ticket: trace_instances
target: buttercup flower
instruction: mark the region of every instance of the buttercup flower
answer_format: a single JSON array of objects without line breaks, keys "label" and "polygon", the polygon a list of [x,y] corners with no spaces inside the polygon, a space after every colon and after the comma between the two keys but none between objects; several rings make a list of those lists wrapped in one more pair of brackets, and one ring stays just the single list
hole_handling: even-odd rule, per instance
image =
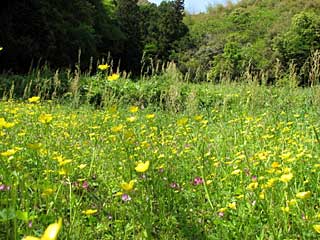
[{"label": "buttercup flower", "polygon": [[320,225],[319,224],[317,225],[313,225],[313,229],[318,233],[320,233]]},{"label": "buttercup flower", "polygon": [[34,96],[30,98],[28,98],[28,102],[31,103],[35,103],[39,102],[40,98],[39,96]]},{"label": "buttercup flower", "polygon": [[96,213],[97,213],[98,210],[94,209],[90,209],[82,211],[83,214],[88,215],[86,216],[92,215]]},{"label": "buttercup flower", "polygon": [[51,122],[53,118],[51,114],[42,114],[40,115],[38,120],[42,123],[47,123]]},{"label": "buttercup flower", "polygon": [[58,222],[54,223],[49,225],[42,236],[39,238],[31,236],[24,237],[23,240],[56,240],[61,229],[62,225],[62,220],[63,219],[59,218]]},{"label": "buttercup flower", "polygon": [[257,188],[258,186],[258,182],[254,182],[250,183],[247,187],[248,190],[253,190]]},{"label": "buttercup flower", "polygon": [[305,192],[300,192],[296,194],[296,197],[300,199],[306,199],[310,198],[311,194],[311,192],[309,191]]},{"label": "buttercup flower", "polygon": [[150,161],[146,161],[145,163],[141,162],[139,162],[137,166],[135,168],[136,171],[142,173],[148,170],[150,163]]},{"label": "buttercup flower", "polygon": [[231,202],[233,203],[229,203],[228,206],[230,208],[236,210],[236,202]]},{"label": "buttercup flower", "polygon": [[129,109],[130,112],[133,113],[138,112],[139,108],[136,106],[131,106]]},{"label": "buttercup flower", "polygon": [[287,173],[289,174],[283,174],[280,178],[279,180],[285,183],[287,183],[293,178],[293,174],[291,173]]},{"label": "buttercup flower", "polygon": [[108,79],[107,77],[108,81],[115,81],[119,79],[120,75],[115,73],[110,76],[108,76]]},{"label": "buttercup flower", "polygon": [[130,191],[132,190],[134,186],[135,180],[131,180],[129,183],[125,182],[121,183],[121,188],[125,191]]},{"label": "buttercup flower", "polygon": [[107,70],[110,66],[111,65],[105,64],[100,64],[98,67],[99,70],[103,71]]}]

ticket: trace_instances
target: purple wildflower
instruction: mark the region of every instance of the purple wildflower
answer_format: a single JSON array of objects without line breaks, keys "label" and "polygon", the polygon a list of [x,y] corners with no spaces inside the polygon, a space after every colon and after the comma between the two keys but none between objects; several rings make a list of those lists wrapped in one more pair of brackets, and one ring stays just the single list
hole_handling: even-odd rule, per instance
[{"label": "purple wildflower", "polygon": [[12,188],[11,187],[4,184],[1,184],[0,187],[0,191],[8,191]]},{"label": "purple wildflower", "polygon": [[224,212],[220,212],[219,211],[218,216],[222,218],[224,216]]},{"label": "purple wildflower", "polygon": [[172,182],[171,184],[170,182],[170,187],[174,189],[178,189],[179,187],[179,186],[176,182]]},{"label": "purple wildflower", "polygon": [[82,184],[82,188],[86,190],[88,190],[89,186],[89,183],[86,181],[85,180]]},{"label": "purple wildflower", "polygon": [[193,181],[193,185],[199,185],[204,183],[203,179],[200,177],[195,177],[195,179]]},{"label": "purple wildflower", "polygon": [[123,194],[121,198],[124,202],[130,201],[131,199],[131,197],[127,194]]}]

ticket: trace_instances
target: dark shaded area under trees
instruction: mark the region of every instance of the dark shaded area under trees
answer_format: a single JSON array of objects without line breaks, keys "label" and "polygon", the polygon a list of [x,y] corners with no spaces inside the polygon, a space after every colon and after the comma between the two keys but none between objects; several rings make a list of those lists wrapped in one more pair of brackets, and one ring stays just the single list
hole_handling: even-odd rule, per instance
[{"label": "dark shaded area under trees", "polygon": [[31,68],[47,65],[52,69],[61,68],[73,68],[78,62],[79,49],[81,49],[81,68],[88,69],[92,57],[93,65],[99,60],[106,58],[109,54],[115,63],[121,62],[121,70],[125,70],[134,74],[140,74],[143,53],[146,49],[149,58],[156,58],[163,62],[170,60],[170,53],[179,51],[179,44],[175,43],[188,33],[188,29],[182,21],[184,13],[184,1],[177,1],[164,2],[158,6],[146,2],[141,4],[136,0],[29,0],[22,1],[12,0],[3,2],[0,11],[0,46],[4,47],[0,57],[0,71],[7,71],[17,73],[26,73]]}]

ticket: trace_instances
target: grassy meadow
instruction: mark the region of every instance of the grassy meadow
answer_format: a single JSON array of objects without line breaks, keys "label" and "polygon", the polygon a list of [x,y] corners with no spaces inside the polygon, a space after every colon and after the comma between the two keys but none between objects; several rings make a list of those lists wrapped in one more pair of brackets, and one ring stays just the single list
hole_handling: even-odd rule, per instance
[{"label": "grassy meadow", "polygon": [[[5,98],[0,103],[0,239],[56,239],[57,233],[59,239],[318,239],[320,232],[319,160],[320,150],[320,89],[316,86],[308,88],[266,86],[253,83],[194,84],[177,82],[157,91],[147,82],[131,82],[127,79],[116,78],[109,81],[102,94],[103,104],[94,106],[74,92],[62,99],[45,100],[46,94],[42,92],[20,99]],[[55,235],[51,238],[46,238],[49,231]]]}]

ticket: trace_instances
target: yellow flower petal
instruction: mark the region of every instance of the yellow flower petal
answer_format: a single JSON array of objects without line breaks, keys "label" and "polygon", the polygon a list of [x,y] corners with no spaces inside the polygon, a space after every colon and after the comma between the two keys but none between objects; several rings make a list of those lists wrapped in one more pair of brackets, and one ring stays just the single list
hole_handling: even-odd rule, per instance
[{"label": "yellow flower petal", "polygon": [[110,66],[111,65],[105,64],[100,64],[98,67],[99,70],[103,71],[107,70]]},{"label": "yellow flower petal", "polygon": [[309,191],[305,192],[300,192],[296,194],[296,197],[300,199],[305,199],[310,198],[311,194],[311,192]]},{"label": "yellow flower petal", "polygon": [[121,183],[121,188],[126,191],[131,191],[132,190],[134,186],[135,180],[131,180],[129,183],[125,182]]},{"label": "yellow flower petal", "polygon": [[48,226],[41,238],[41,240],[56,240],[59,233],[61,229],[62,225],[62,218],[59,218],[58,222],[51,224]]},{"label": "yellow flower petal", "polygon": [[139,108],[136,106],[131,106],[129,109],[130,112],[133,113],[138,112]]},{"label": "yellow flower petal", "polygon": [[110,77],[109,75],[107,79],[110,81],[115,81],[119,79],[120,75],[118,74],[112,74]]},{"label": "yellow flower petal", "polygon": [[247,190],[253,190],[257,188],[258,186],[258,182],[254,182],[250,183],[247,187]]},{"label": "yellow flower petal", "polygon": [[94,209],[89,209],[81,212],[86,215],[92,215],[96,213],[97,213],[98,210]]},{"label": "yellow flower petal", "polygon": [[51,122],[53,118],[51,114],[42,114],[40,115],[38,120],[42,123],[47,123]]},{"label": "yellow flower petal", "polygon": [[31,103],[35,103],[39,102],[40,98],[39,96],[34,96],[30,98],[28,98],[28,102]]},{"label": "yellow flower petal", "polygon": [[236,202],[232,202],[234,203],[229,203],[228,206],[230,208],[236,210]]},{"label": "yellow flower petal", "polygon": [[150,163],[150,161],[146,161],[145,163],[141,162],[139,162],[137,166],[135,168],[136,171],[142,173],[148,170]]},{"label": "yellow flower petal", "polygon": [[293,174],[291,173],[287,173],[289,174],[283,174],[280,178],[279,180],[285,183],[287,183],[293,178]]},{"label": "yellow flower petal", "polygon": [[320,233],[320,225],[313,225],[314,230],[318,233]]}]

